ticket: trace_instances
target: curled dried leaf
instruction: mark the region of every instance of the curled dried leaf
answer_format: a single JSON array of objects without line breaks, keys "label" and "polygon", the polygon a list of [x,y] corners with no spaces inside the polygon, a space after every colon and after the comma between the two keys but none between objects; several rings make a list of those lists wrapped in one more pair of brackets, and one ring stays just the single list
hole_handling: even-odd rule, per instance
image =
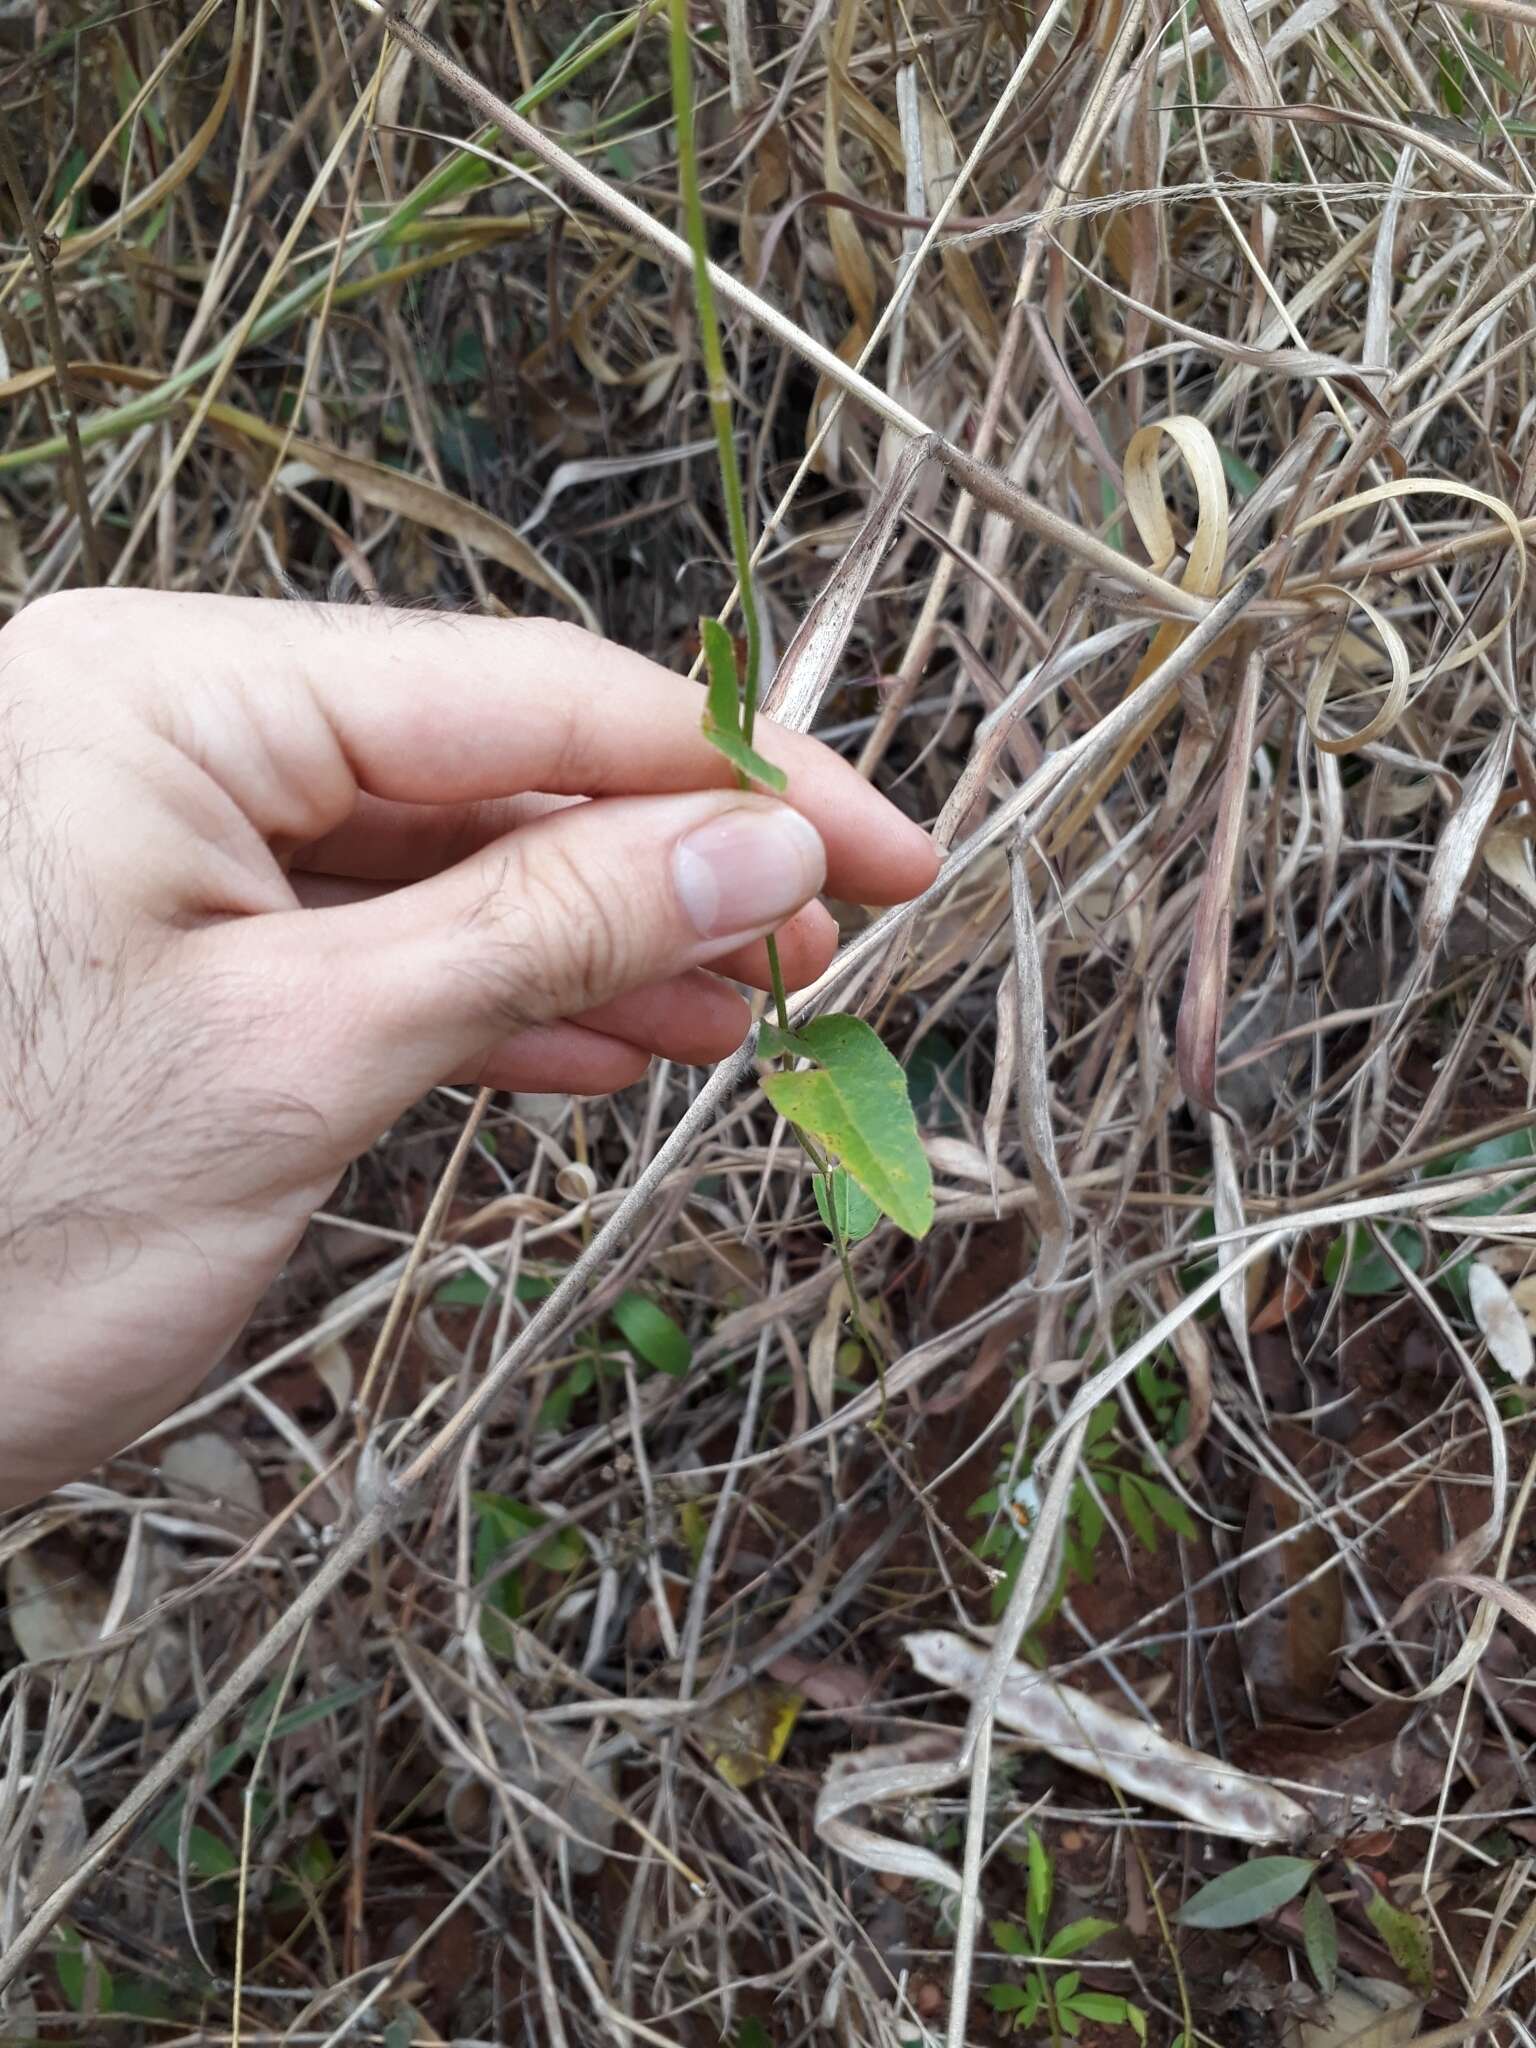
[{"label": "curled dried leaf", "polygon": [[848,1817],[860,1808],[929,1797],[948,1788],[965,1774],[966,1762],[951,1733],[927,1732],[899,1742],[836,1758],[826,1773],[815,1807],[815,1832],[828,1847],[864,1868],[934,1884],[949,1892],[961,1889],[958,1873],[932,1850],[873,1831]]},{"label": "curled dried leaf", "polygon": [[[1478,656],[1499,641],[1522,602],[1527,573],[1527,556],[1524,530],[1511,508],[1502,499],[1451,478],[1400,479],[1351,495],[1300,521],[1295,529],[1297,537],[1378,504],[1420,495],[1460,498],[1481,505],[1493,515],[1509,537],[1515,560],[1514,588],[1505,609],[1492,627],[1445,657],[1437,655],[1426,667],[1409,675],[1408,682],[1417,683],[1476,660]],[[1380,616],[1355,593],[1353,599],[1380,628]]]},{"label": "curled dried leaf", "polygon": [[1396,628],[1364,597],[1331,583],[1316,586],[1316,595],[1331,593],[1342,597],[1362,611],[1375,627],[1389,660],[1391,673],[1382,702],[1371,718],[1356,731],[1336,738],[1323,732],[1320,721],[1344,652],[1353,645],[1354,637],[1341,626],[1308,684],[1304,707],[1308,728],[1315,745],[1325,754],[1342,755],[1352,754],[1391,731],[1407,705],[1411,673],[1406,647]]}]

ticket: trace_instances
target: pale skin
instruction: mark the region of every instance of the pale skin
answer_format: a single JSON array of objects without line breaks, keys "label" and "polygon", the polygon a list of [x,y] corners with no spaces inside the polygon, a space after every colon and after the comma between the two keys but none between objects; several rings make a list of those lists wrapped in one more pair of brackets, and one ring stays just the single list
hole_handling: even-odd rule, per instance
[{"label": "pale skin", "polygon": [[90,1470],[172,1412],[218,1362],[350,1162],[436,1084],[598,1095],[636,1082],[653,1057],[713,1063],[741,1043],[751,1016],[733,981],[766,986],[765,935],[776,931],[787,982],[804,986],[830,962],[836,930],[818,892],[877,906],[910,899],[936,875],[932,842],[823,745],[760,722],[757,746],[790,777],[785,801],[743,793],[700,731],[701,691],[644,658],[566,626],[151,593],[86,591],[37,602],[0,631],[0,1507],[20,1504]]}]

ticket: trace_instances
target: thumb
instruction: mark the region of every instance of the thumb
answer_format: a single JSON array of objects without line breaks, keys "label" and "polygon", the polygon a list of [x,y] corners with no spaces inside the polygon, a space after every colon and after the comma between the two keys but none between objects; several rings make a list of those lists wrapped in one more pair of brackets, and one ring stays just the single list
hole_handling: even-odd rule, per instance
[{"label": "thumb", "polygon": [[302,914],[294,920],[305,946],[351,1014],[344,1022],[347,1059],[392,1078],[390,1113],[517,1031],[578,1013],[711,960],[781,924],[818,892],[826,873],[821,835],[801,814],[767,797],[721,791],[594,800],[557,811],[502,838],[453,869],[371,901]]}]

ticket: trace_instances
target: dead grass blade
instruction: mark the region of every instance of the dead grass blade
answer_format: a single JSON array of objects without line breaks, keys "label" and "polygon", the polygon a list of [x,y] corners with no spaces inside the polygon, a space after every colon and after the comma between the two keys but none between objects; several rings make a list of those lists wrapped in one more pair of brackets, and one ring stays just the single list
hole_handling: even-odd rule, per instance
[{"label": "dead grass blade", "polygon": [[1019,1133],[1038,1203],[1040,1243],[1034,1285],[1043,1292],[1058,1280],[1065,1265],[1073,1232],[1072,1210],[1059,1167],[1050,1104],[1050,1088],[1045,1037],[1046,1009],[1038,938],[1030,895],[1029,865],[1023,848],[1017,844],[1008,849],[1014,943],[1014,987],[1017,1009],[1014,1058],[1019,1116]]},{"label": "dead grass blade", "polygon": [[1218,1115],[1216,1065],[1224,1015],[1230,950],[1233,885],[1243,836],[1252,754],[1264,660],[1256,650],[1245,662],[1235,705],[1227,759],[1222,775],[1220,805],[1211,852],[1201,884],[1185,986],[1177,1017],[1176,1036],[1179,1081],[1187,1097],[1205,1111]]}]

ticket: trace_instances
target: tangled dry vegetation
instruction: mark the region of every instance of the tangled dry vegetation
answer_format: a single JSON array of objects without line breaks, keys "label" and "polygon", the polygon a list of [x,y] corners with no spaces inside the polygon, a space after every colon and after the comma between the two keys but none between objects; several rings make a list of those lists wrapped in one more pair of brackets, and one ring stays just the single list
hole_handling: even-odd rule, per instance
[{"label": "tangled dry vegetation", "polygon": [[[939,1185],[938,1224],[920,1245],[881,1225],[854,1252],[869,1349],[853,1336],[802,1156],[765,1108],[749,1053],[712,1077],[669,1068],[612,1102],[435,1097],[360,1162],[207,1392],[109,1470],[10,1522],[0,1717],[0,1903],[9,2042],[899,2044],[997,2041],[1529,2044],[1536,1983],[1529,1406],[1535,761],[1526,547],[1536,523],[1536,190],[1523,120],[1536,11],[1519,0],[868,5],[855,0],[702,0],[692,11],[706,200],[727,313],[736,411],[782,709],[844,749],[947,845],[945,876],[911,917],[848,907],[836,989],[903,1057]],[[376,15],[239,0],[94,11],[70,1],[3,15],[4,109],[47,280],[5,195],[0,571],[8,606],[80,579],[557,611],[685,668],[731,585],[683,267],[632,212],[677,225],[665,23],[655,3],[594,17],[562,0],[428,8],[428,32],[534,126],[501,135]]]}]

